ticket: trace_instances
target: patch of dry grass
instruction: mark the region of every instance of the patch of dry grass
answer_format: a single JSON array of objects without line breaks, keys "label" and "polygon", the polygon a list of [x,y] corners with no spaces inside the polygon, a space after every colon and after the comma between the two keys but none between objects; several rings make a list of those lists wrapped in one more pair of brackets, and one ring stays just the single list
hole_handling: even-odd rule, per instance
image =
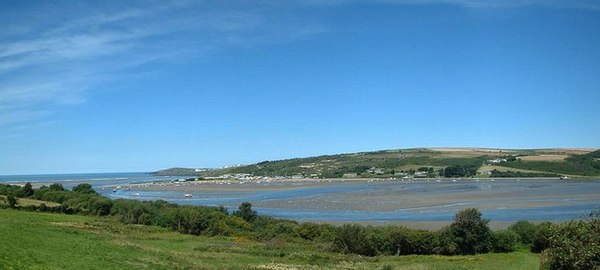
[{"label": "patch of dry grass", "polygon": [[[60,204],[53,202],[37,200],[25,198],[17,198],[17,205],[23,207],[32,205],[36,206],[40,206],[43,202],[46,206],[51,207],[55,207],[60,205]],[[5,201],[6,196],[2,195],[0,195],[0,203]]]}]

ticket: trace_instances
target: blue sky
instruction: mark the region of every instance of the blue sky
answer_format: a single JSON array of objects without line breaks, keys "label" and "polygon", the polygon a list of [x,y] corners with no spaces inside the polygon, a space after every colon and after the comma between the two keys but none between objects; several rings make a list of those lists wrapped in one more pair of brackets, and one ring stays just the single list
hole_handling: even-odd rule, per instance
[{"label": "blue sky", "polygon": [[600,3],[596,1],[477,0],[285,1],[1,1],[0,9],[0,174],[133,171],[148,171],[175,166],[208,167],[323,154],[429,146],[464,146],[509,148],[600,147]]}]

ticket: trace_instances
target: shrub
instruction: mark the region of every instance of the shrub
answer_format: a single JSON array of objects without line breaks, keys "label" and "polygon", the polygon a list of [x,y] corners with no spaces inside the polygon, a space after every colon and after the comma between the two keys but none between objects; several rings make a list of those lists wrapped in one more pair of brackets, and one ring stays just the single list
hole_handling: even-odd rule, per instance
[{"label": "shrub", "polygon": [[534,235],[533,240],[531,247],[531,251],[536,253],[540,253],[544,250],[550,246],[550,239],[554,233],[555,225],[549,222],[545,222],[536,226],[536,231]]},{"label": "shrub", "polygon": [[519,235],[512,231],[509,230],[505,231],[498,231],[493,234],[493,252],[511,252],[515,250],[516,246],[519,241]]},{"label": "shrub", "polygon": [[375,255],[375,250],[373,246],[367,237],[367,233],[364,227],[360,225],[354,224],[346,224],[338,229],[333,243],[336,250],[345,253],[352,253],[362,255],[371,256]]},{"label": "shrub", "polygon": [[529,245],[533,243],[534,239],[537,229],[536,225],[528,221],[519,221],[509,226],[508,230],[513,232],[516,233],[519,237],[519,241],[524,244]]},{"label": "shrub", "polygon": [[412,233],[413,250],[415,254],[423,254],[421,255],[435,254],[438,246],[440,245],[439,238],[439,234],[435,232],[424,230],[417,230]]},{"label": "shrub", "polygon": [[550,247],[547,251],[547,264],[551,270],[577,270],[600,269],[600,218],[593,218],[586,220],[572,221],[561,225],[556,229],[554,234],[550,239]]},{"label": "shrub", "polygon": [[458,247],[457,246],[456,242],[454,241],[454,237],[453,233],[450,228],[451,227],[445,227],[440,231],[439,236],[439,244],[436,249],[436,253],[442,254],[445,255],[453,255],[457,254]]},{"label": "shrub", "polygon": [[257,217],[257,212],[253,210],[252,211],[252,207],[251,203],[247,202],[243,202],[239,207],[239,210],[234,212],[233,214],[240,217],[248,222],[253,222]]},{"label": "shrub", "polygon": [[91,184],[87,183],[83,183],[73,187],[72,191],[77,192],[85,194],[93,194],[98,195],[98,193],[92,188]]},{"label": "shrub", "polygon": [[48,188],[49,190],[58,191],[65,191],[65,190],[62,184],[58,183],[55,183],[51,184]]},{"label": "shrub", "polygon": [[318,224],[306,222],[301,224],[297,227],[296,228],[296,234],[300,237],[306,240],[310,240],[311,241],[317,238],[321,233],[321,229],[319,225]]},{"label": "shrub", "polygon": [[448,229],[449,236],[456,246],[456,253],[461,254],[467,254],[484,253],[490,251],[491,247],[492,233],[488,226],[488,220],[481,218],[482,214],[476,209],[472,208],[462,210],[455,215],[455,219]]},{"label": "shrub", "polygon": [[21,190],[20,195],[20,197],[26,198],[32,196],[34,193],[34,191],[31,184],[28,181],[23,187]]},{"label": "shrub", "polygon": [[17,203],[17,199],[11,194],[10,194],[6,196],[6,201],[8,204],[10,208],[16,208]]}]

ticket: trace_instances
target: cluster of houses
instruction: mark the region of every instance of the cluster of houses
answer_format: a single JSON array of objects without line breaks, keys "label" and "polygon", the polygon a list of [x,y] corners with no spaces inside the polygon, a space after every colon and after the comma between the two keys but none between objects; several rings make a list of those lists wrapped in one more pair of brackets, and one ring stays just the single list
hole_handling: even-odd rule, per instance
[{"label": "cluster of houses", "polygon": [[[312,178],[316,179],[321,177],[321,175],[317,173],[305,174],[297,174],[289,176],[256,176],[250,173],[237,173],[233,174],[225,174],[217,176],[208,177],[204,177],[204,179],[209,180],[217,180],[236,179],[241,181],[264,180],[298,179]],[[422,178],[430,176],[428,171],[416,171],[412,170],[411,172],[399,172],[397,171],[392,174],[396,177],[407,178]],[[380,168],[372,167],[364,171],[367,173],[375,175],[383,175],[389,172],[384,168]],[[344,173],[341,178],[356,178],[361,177],[359,173],[352,172],[350,173]]]},{"label": "cluster of houses", "polygon": [[495,159],[487,160],[488,163],[492,164],[496,164],[500,163],[507,162],[507,159],[505,158],[497,158]]}]

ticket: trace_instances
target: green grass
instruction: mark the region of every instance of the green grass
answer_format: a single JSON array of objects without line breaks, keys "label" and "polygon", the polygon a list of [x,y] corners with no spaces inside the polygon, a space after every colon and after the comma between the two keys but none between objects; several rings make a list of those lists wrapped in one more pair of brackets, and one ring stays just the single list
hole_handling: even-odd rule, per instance
[{"label": "green grass", "polygon": [[[22,207],[27,206],[33,205],[34,206],[40,206],[43,202],[46,206],[53,207],[61,205],[58,203],[46,201],[24,198],[17,198],[17,205]],[[5,200],[6,196],[2,195],[0,195],[0,205],[6,205],[6,204]]]},{"label": "green grass", "polygon": [[276,240],[264,243],[241,238],[217,237],[208,237],[185,235],[151,226],[123,225],[109,218],[99,218],[83,216],[27,212],[11,210],[0,210],[0,269],[382,269],[385,264],[396,269],[538,269],[539,256],[523,251],[505,254],[487,254],[471,256],[400,256],[383,256],[371,258],[327,252],[327,247],[312,243]]}]

